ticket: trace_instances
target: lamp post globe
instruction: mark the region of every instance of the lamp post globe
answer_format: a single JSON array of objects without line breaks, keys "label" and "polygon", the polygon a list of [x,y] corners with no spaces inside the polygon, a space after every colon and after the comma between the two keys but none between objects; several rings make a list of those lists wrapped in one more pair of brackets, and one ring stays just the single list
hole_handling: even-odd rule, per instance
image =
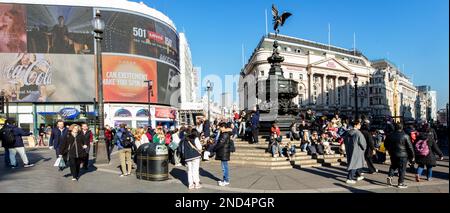
[{"label": "lamp post globe", "polygon": [[96,11],[96,15],[95,17],[92,21],[92,23],[94,30],[95,33],[102,34],[104,32],[105,28],[105,23],[101,18],[100,11],[98,10]]}]

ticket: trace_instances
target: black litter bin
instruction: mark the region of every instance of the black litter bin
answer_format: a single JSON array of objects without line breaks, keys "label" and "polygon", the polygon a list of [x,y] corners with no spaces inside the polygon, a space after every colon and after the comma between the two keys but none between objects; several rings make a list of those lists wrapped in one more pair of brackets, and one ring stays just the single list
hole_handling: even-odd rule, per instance
[{"label": "black litter bin", "polygon": [[136,174],[137,178],[141,180],[156,181],[164,181],[169,179],[168,168],[168,149],[166,145],[159,145],[152,143],[148,143],[140,146],[137,152],[137,165]]}]

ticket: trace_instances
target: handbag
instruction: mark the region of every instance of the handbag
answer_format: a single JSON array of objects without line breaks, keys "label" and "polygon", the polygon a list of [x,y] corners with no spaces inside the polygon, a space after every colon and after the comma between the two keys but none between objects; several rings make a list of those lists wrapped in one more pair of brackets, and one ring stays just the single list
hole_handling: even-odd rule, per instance
[{"label": "handbag", "polygon": [[234,141],[232,140],[230,140],[230,152],[234,153],[236,151]]},{"label": "handbag", "polygon": [[179,148],[179,143],[177,143],[173,141],[168,145],[170,149],[174,151],[177,150],[178,146]]}]

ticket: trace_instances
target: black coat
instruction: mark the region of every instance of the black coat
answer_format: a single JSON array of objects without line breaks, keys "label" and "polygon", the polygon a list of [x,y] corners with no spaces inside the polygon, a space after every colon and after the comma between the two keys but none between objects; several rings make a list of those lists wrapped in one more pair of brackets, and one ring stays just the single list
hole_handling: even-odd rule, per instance
[{"label": "black coat", "polygon": [[407,135],[402,131],[395,131],[386,138],[385,143],[385,147],[389,153],[390,156],[396,158],[407,158],[411,161],[414,157],[414,149],[410,140],[409,136]]},{"label": "black coat", "polygon": [[69,133],[64,139],[58,154],[60,155],[64,155],[68,154],[69,159],[70,158],[83,158],[87,156],[87,150],[82,148],[84,145],[88,146],[87,140],[86,142],[85,137],[80,133],[75,137],[71,134]]},{"label": "black coat", "polygon": [[215,145],[214,150],[216,152],[216,156],[215,159],[217,160],[226,161],[230,161],[230,154],[231,150],[230,148],[231,142],[231,138],[230,136],[231,132],[221,132],[219,138],[218,143]]},{"label": "black coat", "polygon": [[433,135],[429,133],[420,133],[419,140],[428,140],[428,145],[430,152],[427,156],[421,156],[416,153],[416,158],[415,162],[420,165],[428,165],[435,166],[437,165],[436,160],[436,155],[439,155],[439,157],[442,157],[443,155],[442,151],[438,147]]},{"label": "black coat", "polygon": [[371,157],[373,153],[373,150],[375,150],[373,138],[369,131],[365,130],[361,130],[362,134],[363,134],[366,141],[367,145],[365,152],[365,156],[367,157]]}]

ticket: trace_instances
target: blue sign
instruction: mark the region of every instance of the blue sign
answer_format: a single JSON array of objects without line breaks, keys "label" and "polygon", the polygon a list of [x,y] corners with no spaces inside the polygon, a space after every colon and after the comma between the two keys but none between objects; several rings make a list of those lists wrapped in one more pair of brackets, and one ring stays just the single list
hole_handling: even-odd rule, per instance
[{"label": "blue sign", "polygon": [[80,113],[77,109],[73,108],[64,108],[60,110],[59,113],[64,119],[70,119],[68,120],[74,119],[78,117]]}]

